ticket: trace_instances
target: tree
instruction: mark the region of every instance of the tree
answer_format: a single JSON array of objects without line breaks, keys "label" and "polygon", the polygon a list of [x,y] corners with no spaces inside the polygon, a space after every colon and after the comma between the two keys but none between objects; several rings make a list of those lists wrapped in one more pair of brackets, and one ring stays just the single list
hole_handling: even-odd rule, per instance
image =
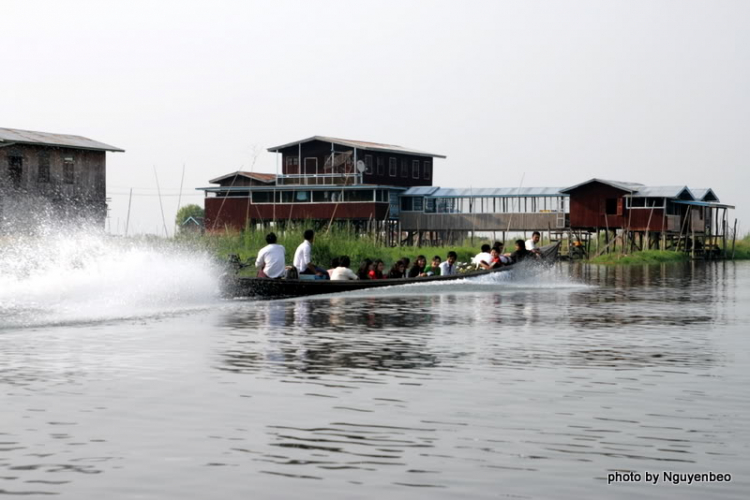
[{"label": "tree", "polygon": [[[179,232],[182,232],[186,230],[197,230],[202,229],[202,225],[204,214],[204,209],[195,204],[189,204],[180,208],[177,212],[175,222]],[[183,223],[191,217],[201,224],[201,226],[197,226],[191,222],[185,225]]]}]

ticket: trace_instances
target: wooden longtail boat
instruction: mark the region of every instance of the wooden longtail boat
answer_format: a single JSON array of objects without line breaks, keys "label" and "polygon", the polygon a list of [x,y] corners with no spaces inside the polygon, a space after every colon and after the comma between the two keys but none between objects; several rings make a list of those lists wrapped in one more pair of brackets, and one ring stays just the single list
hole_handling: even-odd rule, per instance
[{"label": "wooden longtail boat", "polygon": [[[223,281],[223,292],[225,296],[236,298],[248,297],[269,298],[287,298],[352,291],[374,288],[436,282],[451,281],[477,277],[508,271],[524,265],[524,263],[503,266],[496,269],[471,271],[449,276],[435,276],[407,279],[354,280],[340,281],[308,279],[273,279],[227,275]],[[556,259],[560,243],[558,242],[540,248],[542,258],[537,262],[551,263]]]}]

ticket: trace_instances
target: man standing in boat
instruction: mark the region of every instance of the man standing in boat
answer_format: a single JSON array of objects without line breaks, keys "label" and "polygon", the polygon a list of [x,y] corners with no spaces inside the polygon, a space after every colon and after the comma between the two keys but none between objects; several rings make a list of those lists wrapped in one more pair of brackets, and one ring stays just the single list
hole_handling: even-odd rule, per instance
[{"label": "man standing in boat", "polygon": [[299,274],[310,275],[314,275],[319,277],[315,279],[330,279],[326,271],[313,265],[312,260],[312,246],[315,234],[312,229],[309,229],[304,232],[304,240],[297,248],[294,255],[293,264],[297,269]]},{"label": "man standing in boat", "polygon": [[281,245],[277,244],[277,238],[274,232],[270,232],[266,237],[267,246],[263,247],[259,252],[255,263],[258,273],[258,278],[280,278],[285,270],[285,248]]}]

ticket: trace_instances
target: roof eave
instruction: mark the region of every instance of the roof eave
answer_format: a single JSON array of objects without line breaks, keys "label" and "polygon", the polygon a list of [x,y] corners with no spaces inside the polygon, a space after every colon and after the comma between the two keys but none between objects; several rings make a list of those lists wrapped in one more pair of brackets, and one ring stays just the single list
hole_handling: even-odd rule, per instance
[{"label": "roof eave", "polygon": [[125,152],[125,150],[117,147],[102,144],[103,147],[96,147],[76,146],[65,144],[54,143],[50,142],[28,141],[19,140],[7,141],[0,139],[0,147],[7,146],[14,144],[32,145],[64,148],[73,149],[97,151],[116,152]]},{"label": "roof eave", "polygon": [[447,156],[427,152],[411,151],[403,151],[382,147],[378,148],[361,145],[355,145],[344,140],[335,140],[335,139],[323,136],[314,136],[309,138],[270,148],[267,149],[268,152],[273,152],[278,153],[280,150],[314,141],[328,142],[334,144],[346,147],[349,147],[366,151],[372,151],[387,152],[399,154],[404,154],[434,158],[446,159]]},{"label": "roof eave", "polygon": [[631,193],[637,192],[637,189],[632,189],[622,185],[616,185],[609,181],[596,178],[593,178],[588,180],[567,188],[561,189],[559,193],[566,193],[573,190],[583,186],[589,184],[596,182],[607,185],[614,188]]}]

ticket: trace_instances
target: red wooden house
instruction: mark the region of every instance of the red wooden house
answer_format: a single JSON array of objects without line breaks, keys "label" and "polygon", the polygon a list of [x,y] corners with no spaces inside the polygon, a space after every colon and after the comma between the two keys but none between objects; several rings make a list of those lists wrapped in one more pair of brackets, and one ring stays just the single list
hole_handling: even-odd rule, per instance
[{"label": "red wooden house", "polygon": [[267,151],[278,153],[277,174],[234,172],[211,180],[215,187],[198,188],[205,192],[205,224],[207,230],[242,229],[250,225],[271,221],[288,221],[307,220],[328,221],[334,219],[359,223],[372,222],[387,222],[397,218],[399,211],[398,194],[413,186],[432,186],[433,159],[445,156],[399,146],[316,136],[271,148]]},{"label": "red wooden house", "polygon": [[735,207],[719,203],[719,199],[711,189],[700,189],[692,190],[685,186],[646,186],[642,184],[599,179],[595,178],[559,191],[570,196],[570,228],[576,231],[596,232],[603,230],[616,232],[621,231],[632,233],[648,233],[656,238],[695,234],[711,237],[726,233],[727,210]]}]

